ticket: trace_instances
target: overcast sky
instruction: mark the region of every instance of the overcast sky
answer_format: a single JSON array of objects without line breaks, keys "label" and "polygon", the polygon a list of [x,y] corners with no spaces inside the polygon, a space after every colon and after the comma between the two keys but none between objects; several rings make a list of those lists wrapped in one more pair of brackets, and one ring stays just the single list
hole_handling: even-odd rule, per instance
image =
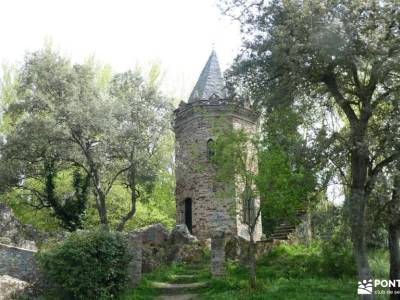
[{"label": "overcast sky", "polygon": [[240,46],[240,38],[239,25],[221,15],[215,0],[65,0],[0,0],[0,62],[20,63],[27,51],[33,51],[43,47],[45,39],[51,39],[55,48],[71,58],[74,62],[81,62],[92,54],[100,62],[110,64],[115,71],[123,71],[138,65],[147,66],[152,62],[160,62],[165,73],[164,82],[164,90],[173,96],[186,98],[194,85],[200,72],[208,57],[214,43],[222,68],[227,68],[232,61]]}]

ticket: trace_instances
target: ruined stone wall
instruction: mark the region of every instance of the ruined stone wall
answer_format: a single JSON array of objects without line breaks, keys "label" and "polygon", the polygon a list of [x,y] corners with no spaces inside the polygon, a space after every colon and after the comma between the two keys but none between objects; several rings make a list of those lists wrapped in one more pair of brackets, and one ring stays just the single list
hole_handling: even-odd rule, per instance
[{"label": "ruined stone wall", "polygon": [[37,275],[37,269],[34,257],[37,251],[26,249],[20,248],[4,244],[0,244],[0,275],[7,275],[26,281],[31,282],[35,280]]},{"label": "ruined stone wall", "polygon": [[132,259],[129,265],[129,269],[131,280],[131,286],[137,286],[140,282],[142,275],[143,247],[143,243],[142,234],[137,232],[128,233],[127,238],[129,250],[132,257]]}]

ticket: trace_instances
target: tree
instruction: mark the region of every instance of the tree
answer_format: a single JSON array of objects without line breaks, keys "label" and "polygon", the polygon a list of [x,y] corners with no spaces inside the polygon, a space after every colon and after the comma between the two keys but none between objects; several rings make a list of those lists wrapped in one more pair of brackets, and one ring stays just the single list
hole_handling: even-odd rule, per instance
[{"label": "tree", "polygon": [[[393,187],[391,199],[389,206],[390,211],[389,216],[387,220],[388,240],[388,245],[390,257],[390,269],[389,276],[390,280],[397,280],[400,276],[400,249],[399,245],[400,241],[400,181],[400,175],[398,172],[398,165],[397,169],[393,179]],[[391,300],[400,299],[400,294],[399,296],[400,288],[398,287],[390,287],[391,293]]]},{"label": "tree", "polygon": [[[117,229],[122,230],[126,222],[134,215],[139,182],[143,185],[155,180],[154,169],[157,165],[155,161],[151,161],[151,156],[159,144],[160,137],[168,128],[168,115],[170,108],[167,100],[159,92],[156,72],[146,83],[139,73],[129,72],[115,75],[109,84],[106,77],[98,73],[93,62],[89,61],[81,65],[77,64],[73,65],[67,60],[49,48],[27,55],[25,63],[18,72],[17,96],[15,101],[9,104],[6,113],[11,129],[7,136],[3,149],[9,148],[12,155],[7,159],[7,163],[15,163],[15,155],[20,156],[24,162],[23,168],[19,168],[14,178],[22,178],[28,174],[36,177],[37,162],[49,161],[53,165],[68,169],[72,167],[77,168],[90,178],[90,184],[101,224],[108,226],[107,198],[112,188],[124,177],[132,192],[132,208],[122,219]],[[22,144],[14,142],[20,136],[26,136]],[[29,138],[33,127],[36,139]],[[46,187],[50,192],[52,183],[50,179]],[[21,184],[19,188],[26,188],[26,184]],[[31,172],[27,172],[27,168],[32,168]],[[41,177],[49,175],[41,173]]]},{"label": "tree", "polygon": [[[352,238],[359,279],[370,279],[372,276],[368,262],[365,244],[365,217],[368,195],[376,177],[382,169],[400,156],[398,149],[392,148],[378,154],[372,152],[369,143],[372,137],[370,130],[371,119],[382,106],[392,106],[396,101],[396,92],[400,90],[399,77],[400,72],[399,47],[400,30],[399,29],[400,11],[396,1],[347,1],[343,0],[331,1],[273,1],[268,4],[263,1],[249,3],[241,0],[223,1],[229,14],[239,12],[236,18],[241,19],[246,40],[243,56],[237,60],[232,72],[237,74],[237,81],[245,85],[260,105],[267,104],[267,98],[280,99],[273,95],[289,94],[284,100],[291,99],[298,105],[312,105],[316,103],[322,107],[333,107],[342,119],[343,125],[349,129],[344,148],[348,155],[347,170],[350,179],[346,199],[349,209]],[[387,133],[391,140],[399,135],[396,131]],[[364,298],[375,298],[372,294]]]},{"label": "tree", "polygon": [[264,233],[273,233],[273,225],[275,225],[283,220],[287,222],[297,222],[297,217],[299,213],[304,213],[310,206],[311,201],[316,199],[317,185],[317,168],[321,166],[319,159],[310,155],[316,152],[309,149],[305,140],[299,133],[299,127],[301,119],[300,115],[291,107],[281,107],[278,105],[271,105],[268,110],[262,118],[263,122],[263,126],[261,132],[261,144],[258,161],[260,182],[260,188],[262,208],[263,230]]},{"label": "tree", "polygon": [[[227,185],[225,191],[231,198],[239,200],[241,211],[240,217],[241,221],[246,227],[250,237],[248,258],[250,263],[250,284],[252,288],[256,288],[256,274],[255,239],[256,227],[261,215],[261,207],[259,201],[259,181],[257,169],[257,144],[251,138],[247,132],[243,129],[224,128],[217,134],[217,138],[213,145],[214,153],[212,159],[215,164],[216,173],[215,177],[217,181]],[[231,188],[233,184],[236,188]]]},{"label": "tree", "polygon": [[[386,227],[390,266],[389,275],[389,280],[397,280],[400,275],[400,250],[399,246],[400,240],[400,186],[399,161],[395,161],[397,162],[391,167],[382,172],[376,182],[374,191],[371,193],[369,201],[370,211],[370,215],[374,222],[373,226],[379,226],[382,224]],[[390,289],[391,292],[390,299],[400,299],[400,295],[398,294],[400,290],[398,286],[391,286]]]},{"label": "tree", "polygon": [[[89,184],[89,176],[82,176],[80,169],[67,162],[62,162],[59,158],[65,144],[60,142],[60,132],[54,130],[54,123],[47,118],[36,116],[22,117],[16,104],[17,90],[17,82],[13,86],[3,82],[2,96],[3,104],[10,104],[4,116],[3,130],[6,139],[1,142],[1,169],[2,187],[8,191],[19,190],[15,195],[26,204],[37,209],[51,208],[54,216],[60,221],[63,228],[72,231],[81,228],[88,198]],[[63,192],[57,191],[57,186],[63,186]],[[64,174],[65,180],[60,179],[59,174]],[[10,99],[10,94],[14,94],[15,99]]]},{"label": "tree", "polygon": [[154,185],[160,163],[160,161],[155,159],[156,153],[161,144],[162,138],[169,126],[171,107],[164,97],[160,94],[158,81],[158,70],[157,66],[153,66],[149,81],[146,83],[139,72],[128,72],[115,75],[111,82],[111,95],[115,98],[117,103],[114,115],[119,126],[115,127],[111,135],[112,139],[108,141],[111,151],[117,159],[127,166],[127,170],[123,180],[126,186],[130,189],[131,199],[131,209],[126,215],[122,217],[117,229],[122,230],[128,220],[132,218],[136,211],[136,202],[141,195],[138,186],[144,188],[147,192],[151,191]]}]

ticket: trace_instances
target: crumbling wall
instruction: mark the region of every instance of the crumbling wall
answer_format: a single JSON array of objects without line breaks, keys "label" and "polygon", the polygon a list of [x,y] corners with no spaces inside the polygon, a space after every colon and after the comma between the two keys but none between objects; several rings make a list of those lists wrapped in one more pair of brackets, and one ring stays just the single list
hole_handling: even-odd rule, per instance
[{"label": "crumbling wall", "polygon": [[35,261],[35,257],[36,251],[3,244],[0,244],[0,275],[7,275],[26,281],[31,282],[35,281],[37,274],[37,267]]}]

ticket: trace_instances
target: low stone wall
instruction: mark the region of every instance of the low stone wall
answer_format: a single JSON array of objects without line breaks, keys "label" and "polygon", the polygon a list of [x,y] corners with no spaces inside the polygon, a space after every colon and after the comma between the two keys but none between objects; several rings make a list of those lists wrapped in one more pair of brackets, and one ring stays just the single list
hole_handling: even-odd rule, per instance
[{"label": "low stone wall", "polygon": [[0,275],[7,275],[26,281],[31,282],[35,281],[37,274],[37,270],[34,257],[37,251],[12,246],[3,244],[0,244]]}]

